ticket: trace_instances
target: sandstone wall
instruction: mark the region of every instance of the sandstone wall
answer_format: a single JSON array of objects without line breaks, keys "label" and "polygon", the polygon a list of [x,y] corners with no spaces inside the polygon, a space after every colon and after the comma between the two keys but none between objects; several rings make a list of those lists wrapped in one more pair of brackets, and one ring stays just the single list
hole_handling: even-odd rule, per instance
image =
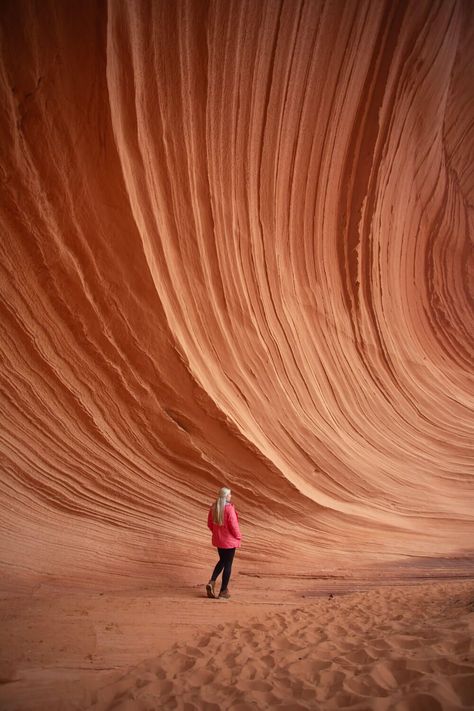
[{"label": "sandstone wall", "polygon": [[246,562],[299,569],[316,568],[322,561],[457,553],[473,546],[472,241],[474,190],[474,7],[467,1],[276,0],[31,2],[4,0],[1,5],[0,114],[1,157],[0,522],[0,563],[7,579],[40,580],[49,575],[72,581],[152,579],[161,564],[175,564],[185,556],[198,566],[211,555],[205,523],[207,505],[221,483],[232,486],[246,537]]}]

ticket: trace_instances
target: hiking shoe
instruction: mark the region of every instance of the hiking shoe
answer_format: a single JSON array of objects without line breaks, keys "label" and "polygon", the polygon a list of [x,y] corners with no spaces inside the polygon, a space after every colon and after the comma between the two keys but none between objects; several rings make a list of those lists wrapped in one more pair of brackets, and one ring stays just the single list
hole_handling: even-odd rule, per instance
[{"label": "hiking shoe", "polygon": [[228,589],[224,590],[221,590],[219,594],[219,598],[223,598],[228,599],[231,597],[230,593]]},{"label": "hiking shoe", "polygon": [[215,581],[211,580],[207,583],[206,588],[207,596],[210,598],[215,598],[216,596],[214,591],[215,585]]}]

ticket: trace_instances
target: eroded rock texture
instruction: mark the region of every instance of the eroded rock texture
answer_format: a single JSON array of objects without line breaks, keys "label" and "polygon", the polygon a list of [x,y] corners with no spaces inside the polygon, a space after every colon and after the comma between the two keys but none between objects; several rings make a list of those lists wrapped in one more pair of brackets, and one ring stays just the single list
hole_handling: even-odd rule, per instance
[{"label": "eroded rock texture", "polygon": [[471,547],[474,503],[472,469],[472,265],[470,249],[473,224],[474,8],[470,1],[277,0],[24,2],[12,0],[1,3],[1,450],[1,561],[6,574],[31,578],[47,572],[67,580],[154,576],[157,563],[178,562],[183,553],[197,565],[210,557],[205,510],[217,487],[226,482],[234,489],[246,538],[247,562],[263,560],[301,569],[337,555],[450,554]]}]

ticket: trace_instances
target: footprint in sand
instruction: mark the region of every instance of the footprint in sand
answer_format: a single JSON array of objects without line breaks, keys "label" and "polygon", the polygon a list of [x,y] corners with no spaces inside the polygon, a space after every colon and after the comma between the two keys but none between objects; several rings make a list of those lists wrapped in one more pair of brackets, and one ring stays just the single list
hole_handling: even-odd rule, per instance
[{"label": "footprint in sand", "polygon": [[204,656],[202,651],[197,647],[188,645],[186,645],[183,650],[187,655],[193,657],[197,657],[199,658]]},{"label": "footprint in sand", "polygon": [[325,670],[320,673],[319,683],[316,689],[317,700],[321,702],[331,699],[334,694],[342,689],[343,683],[346,678],[346,674],[344,672],[337,670]]},{"label": "footprint in sand", "polygon": [[201,669],[197,670],[193,670],[186,675],[186,684],[188,684],[192,687],[200,687],[213,681],[215,677],[213,672],[209,671],[205,669]]},{"label": "footprint in sand", "polygon": [[347,678],[344,682],[344,689],[366,698],[384,697],[390,694],[390,690],[379,685],[372,674],[368,674],[364,673]]},{"label": "footprint in sand", "polygon": [[388,638],[392,646],[392,647],[400,649],[412,649],[416,648],[420,646],[420,638],[409,635],[393,635]]},{"label": "footprint in sand", "polygon": [[253,655],[251,651],[250,650],[242,649],[236,657],[235,655],[235,664],[239,667],[243,666],[251,659]]},{"label": "footprint in sand", "polygon": [[163,655],[161,658],[161,662],[163,667],[167,673],[168,676],[179,674],[190,671],[196,664],[196,660],[189,656],[180,652],[174,652],[176,653]]},{"label": "footprint in sand", "polygon": [[378,686],[384,689],[392,691],[407,685],[423,676],[423,673],[414,669],[407,668],[407,660],[398,660],[392,661],[388,660],[374,664],[370,672],[370,676]]},{"label": "footprint in sand", "polygon": [[150,669],[158,680],[161,680],[166,679],[166,673],[164,669],[160,666],[157,666],[152,669],[150,667]]},{"label": "footprint in sand", "polygon": [[273,656],[271,655],[266,655],[261,658],[262,663],[267,667],[271,669],[275,666],[275,660]]},{"label": "footprint in sand", "polygon": [[[249,663],[241,670],[240,674],[240,678],[244,683],[249,680],[253,680],[257,677],[260,676],[259,671],[253,663]],[[237,687],[240,688],[240,680]]]},{"label": "footprint in sand", "polygon": [[272,648],[277,650],[281,650],[286,652],[293,651],[299,651],[302,647],[299,645],[295,645],[285,637],[277,637],[276,639],[272,639],[271,644]]},{"label": "footprint in sand", "polygon": [[386,639],[382,638],[376,638],[371,640],[370,639],[366,649],[375,656],[382,651],[386,650],[391,649],[391,646]]},{"label": "footprint in sand", "polygon": [[288,670],[295,678],[299,678],[312,684],[318,684],[320,680],[320,672],[329,669],[331,662],[323,662],[310,659],[305,659],[307,660],[296,661],[288,665]]},{"label": "footprint in sand", "polygon": [[350,662],[357,665],[364,665],[372,663],[379,655],[374,656],[364,649],[363,648],[359,648],[340,656]]},{"label": "footprint in sand", "polygon": [[338,624],[331,624],[326,626],[326,630],[330,637],[336,636],[343,637],[343,638],[348,635],[348,630],[344,627]]}]

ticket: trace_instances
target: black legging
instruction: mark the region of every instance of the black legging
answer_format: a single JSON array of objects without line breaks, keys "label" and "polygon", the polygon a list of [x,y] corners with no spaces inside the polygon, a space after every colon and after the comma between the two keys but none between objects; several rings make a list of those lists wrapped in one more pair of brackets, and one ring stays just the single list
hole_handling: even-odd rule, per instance
[{"label": "black legging", "polygon": [[219,560],[214,569],[211,579],[214,582],[223,570],[223,574],[221,590],[226,590],[230,579],[233,560],[236,548],[218,548],[219,556]]}]

